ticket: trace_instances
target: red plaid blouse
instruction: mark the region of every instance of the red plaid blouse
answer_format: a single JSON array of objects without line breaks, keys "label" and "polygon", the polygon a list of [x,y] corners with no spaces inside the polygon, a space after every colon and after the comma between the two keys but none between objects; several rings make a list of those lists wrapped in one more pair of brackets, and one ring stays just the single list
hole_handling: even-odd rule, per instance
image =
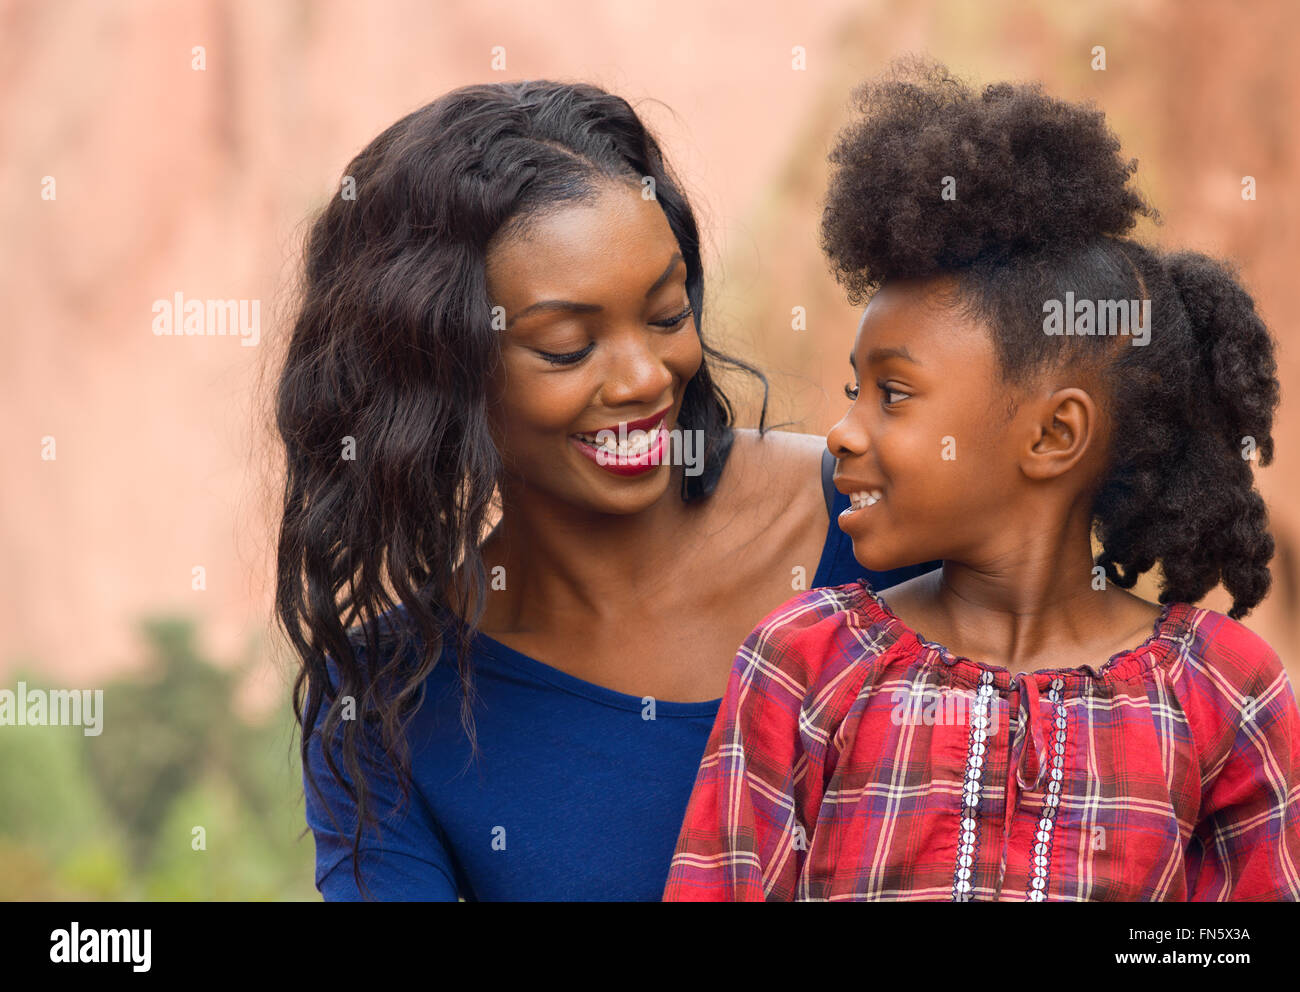
[{"label": "red plaid blouse", "polygon": [[742,644],[692,792],[664,894],[665,900],[1300,900],[1300,711],[1279,657],[1261,638],[1222,614],[1177,603],[1164,608],[1149,639],[1100,666],[1017,675],[952,655],[909,629],[864,582],[805,592],[770,614]]}]

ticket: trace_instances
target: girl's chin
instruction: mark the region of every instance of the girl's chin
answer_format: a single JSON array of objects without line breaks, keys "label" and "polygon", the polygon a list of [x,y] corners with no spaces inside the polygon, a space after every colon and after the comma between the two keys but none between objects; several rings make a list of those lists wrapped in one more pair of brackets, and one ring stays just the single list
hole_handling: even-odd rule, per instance
[{"label": "girl's chin", "polygon": [[885,572],[915,564],[919,561],[913,555],[902,555],[882,546],[878,540],[861,537],[853,537],[852,542],[854,558],[861,566],[874,572]]},{"label": "girl's chin", "polygon": [[865,556],[858,552],[855,547],[854,557],[860,566],[873,572],[881,573],[890,571],[896,568],[904,567],[901,561],[883,558],[878,556]]}]

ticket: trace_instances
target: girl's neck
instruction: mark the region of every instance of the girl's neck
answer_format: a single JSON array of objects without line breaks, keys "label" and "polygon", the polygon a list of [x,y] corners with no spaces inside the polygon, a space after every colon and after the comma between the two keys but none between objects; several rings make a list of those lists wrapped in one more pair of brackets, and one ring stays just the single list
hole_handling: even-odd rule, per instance
[{"label": "girl's neck", "polygon": [[941,643],[955,654],[1007,668],[1013,672],[1097,665],[1116,652],[1142,642],[1159,612],[1158,608],[1112,585],[1094,565],[1087,518],[1077,517],[1056,529],[1044,529],[1031,534],[1017,533],[1001,541],[1003,545],[972,561],[945,560],[943,568],[883,594],[898,617],[926,638]]}]

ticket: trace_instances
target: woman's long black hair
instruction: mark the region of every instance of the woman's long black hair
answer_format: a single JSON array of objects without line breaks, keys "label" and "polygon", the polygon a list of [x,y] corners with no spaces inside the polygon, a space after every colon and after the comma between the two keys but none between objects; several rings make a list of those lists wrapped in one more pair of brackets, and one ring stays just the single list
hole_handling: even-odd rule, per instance
[{"label": "woman's long black hair", "polygon": [[[276,422],[288,458],[277,557],[276,614],[300,661],[292,696],[306,778],[320,797],[308,758],[313,737],[332,743],[323,753],[331,773],[357,804],[352,840],[354,878],[364,890],[357,854],[364,826],[371,821],[363,763],[383,762],[396,768],[404,802],[409,798],[411,758],[403,734],[450,633],[462,691],[460,719],[475,749],[469,643],[485,609],[486,577],[478,546],[490,517],[501,466],[489,429],[487,383],[500,355],[486,288],[485,257],[492,237],[540,211],[589,198],[609,179],[652,189],[685,258],[688,298],[701,328],[704,291],[699,236],[691,206],[653,136],[625,100],[591,85],[525,81],[462,87],[447,94],[386,128],[348,165],[339,194],[322,211],[308,234],[302,295],[277,388]],[[684,390],[678,427],[703,432],[704,471],[681,479],[683,501],[703,499],[715,489],[733,441],[734,408],[713,377],[711,360],[757,375],[764,387],[759,433],[765,429],[767,382],[756,369],[703,343],[704,362]],[[331,746],[342,725],[341,770]]]}]

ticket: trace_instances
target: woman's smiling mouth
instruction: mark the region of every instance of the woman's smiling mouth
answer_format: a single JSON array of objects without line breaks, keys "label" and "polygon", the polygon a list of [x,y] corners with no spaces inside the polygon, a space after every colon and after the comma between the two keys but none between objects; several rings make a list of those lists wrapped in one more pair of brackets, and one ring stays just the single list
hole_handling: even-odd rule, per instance
[{"label": "woman's smiling mouth", "polygon": [[616,431],[605,429],[595,435],[580,433],[573,435],[576,439],[604,455],[621,459],[636,458],[646,454],[654,447],[664,429],[663,420],[649,430],[636,429],[625,432],[621,439]]},{"label": "woman's smiling mouth", "polygon": [[601,428],[594,432],[576,432],[569,437],[582,454],[600,467],[620,476],[639,475],[668,461],[666,454],[668,438],[667,418],[672,408],[671,404],[658,413],[638,420],[627,421]]}]

